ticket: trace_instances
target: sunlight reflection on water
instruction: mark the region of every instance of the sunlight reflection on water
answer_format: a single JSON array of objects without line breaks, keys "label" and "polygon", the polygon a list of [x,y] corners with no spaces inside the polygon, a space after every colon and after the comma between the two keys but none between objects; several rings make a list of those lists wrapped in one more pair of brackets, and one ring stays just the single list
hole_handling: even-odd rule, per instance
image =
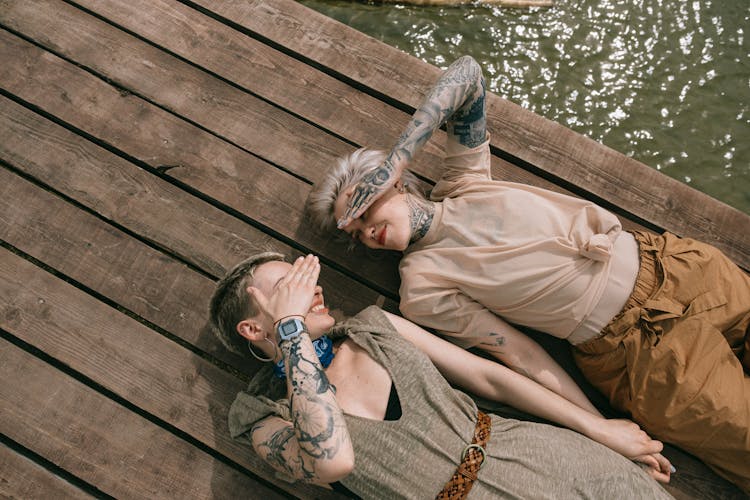
[{"label": "sunlight reflection on water", "polygon": [[511,9],[473,5],[450,8],[361,3],[337,0],[302,0],[304,4],[436,66],[443,67],[462,54],[471,54],[484,67],[489,89],[522,106],[603,143],[750,214],[750,56],[745,32],[750,20],[750,4],[747,0],[703,1],[630,0],[558,0],[551,9]]}]

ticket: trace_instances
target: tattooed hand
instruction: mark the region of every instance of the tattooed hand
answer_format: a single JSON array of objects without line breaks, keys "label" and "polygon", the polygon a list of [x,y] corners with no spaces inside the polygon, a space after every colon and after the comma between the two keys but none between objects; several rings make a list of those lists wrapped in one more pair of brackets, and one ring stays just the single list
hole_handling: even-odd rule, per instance
[{"label": "tattooed hand", "polygon": [[360,217],[366,210],[373,203],[397,181],[397,177],[394,173],[394,168],[392,162],[387,158],[382,165],[373,172],[367,175],[357,184],[351,197],[348,202],[346,211],[337,223],[337,227],[341,229],[345,228],[350,222]]}]

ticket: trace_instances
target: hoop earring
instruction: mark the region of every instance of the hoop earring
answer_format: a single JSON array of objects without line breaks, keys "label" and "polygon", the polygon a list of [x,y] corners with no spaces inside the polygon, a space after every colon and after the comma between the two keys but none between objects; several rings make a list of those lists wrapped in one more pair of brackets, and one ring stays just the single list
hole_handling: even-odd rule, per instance
[{"label": "hoop earring", "polygon": [[[262,362],[270,362],[274,360],[274,357],[270,357],[265,359],[259,356],[253,351],[251,342],[249,340],[247,344],[247,345],[250,352],[253,357],[258,360]],[[274,348],[276,352],[278,348],[278,347],[266,337],[264,337],[264,340],[271,344]]]}]

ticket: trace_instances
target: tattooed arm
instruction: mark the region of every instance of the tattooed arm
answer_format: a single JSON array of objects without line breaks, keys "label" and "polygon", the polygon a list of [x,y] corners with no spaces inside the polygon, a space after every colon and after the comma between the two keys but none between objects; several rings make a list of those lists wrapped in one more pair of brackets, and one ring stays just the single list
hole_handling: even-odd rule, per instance
[{"label": "tattooed arm", "polygon": [[257,453],[274,468],[298,480],[321,484],[330,483],[341,479],[350,473],[354,464],[354,454],[343,414],[336,401],[334,391],[316,355],[309,336],[304,334],[281,344],[281,350],[288,370],[287,383],[293,423],[271,416],[261,421],[252,428],[251,433],[253,446]]},{"label": "tattooed arm", "polygon": [[335,397],[335,390],[329,382],[317,356],[306,328],[299,336],[281,342],[274,326],[279,320],[294,316],[303,319],[310,309],[320,269],[318,259],[312,255],[297,259],[287,274],[275,284],[272,294],[268,297],[259,289],[249,285],[247,291],[255,300],[264,317],[262,333],[275,339],[280,348],[287,372],[287,390],[292,418],[292,423],[276,417],[270,417],[260,421],[251,429],[251,438],[255,451],[274,468],[298,480],[323,484],[337,481],[350,473],[354,465],[354,454],[344,417]]},{"label": "tattooed arm", "polygon": [[374,201],[397,181],[408,164],[438,128],[445,124],[448,132],[448,140],[456,141],[468,147],[474,147],[482,143],[486,137],[485,98],[485,84],[481,68],[471,56],[463,56],[451,64],[434,85],[425,98],[381,166],[373,172],[361,180],[350,199],[346,212],[338,223],[340,229],[361,215]]}]

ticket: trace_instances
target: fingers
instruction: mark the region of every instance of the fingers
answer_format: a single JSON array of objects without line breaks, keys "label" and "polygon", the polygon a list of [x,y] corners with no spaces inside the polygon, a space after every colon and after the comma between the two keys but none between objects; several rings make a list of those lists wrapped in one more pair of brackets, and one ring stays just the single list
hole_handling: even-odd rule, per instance
[{"label": "fingers", "polygon": [[293,262],[292,266],[285,276],[279,282],[279,284],[288,283],[294,280],[299,280],[303,275],[309,271],[310,267],[317,262],[317,257],[309,253],[307,256],[300,256]]},{"label": "fingers", "polygon": [[640,465],[647,474],[658,482],[667,483],[671,480],[671,473],[676,472],[676,469],[671,464],[668,459],[659,453],[655,453],[650,455],[643,455],[635,458],[632,460]]},{"label": "fingers", "polygon": [[351,207],[348,207],[344,215],[337,222],[337,229],[343,229],[347,226],[354,220],[360,216],[364,211],[364,209],[360,210],[357,210]]},{"label": "fingers", "polygon": [[355,190],[347,203],[347,207],[344,214],[337,222],[337,229],[343,229],[354,220],[360,217],[375,200],[379,197],[382,192],[381,190],[377,190],[373,187],[368,185],[364,185],[364,180]]},{"label": "fingers", "polygon": [[660,453],[656,453],[652,456],[658,461],[660,470],[665,473],[672,473],[676,472],[676,470],[669,460]]},{"label": "fingers", "polygon": [[659,470],[660,468],[659,463],[654,455],[642,455],[637,457],[633,458],[633,461],[643,464],[651,468]]},{"label": "fingers", "polygon": [[643,470],[651,477],[658,482],[666,484],[670,482],[670,475],[664,473],[652,468],[648,468]]},{"label": "fingers", "polygon": [[309,281],[313,280],[317,283],[317,278],[319,274],[320,266],[318,257],[311,254],[308,254],[302,261],[297,273],[297,278],[300,280],[304,280]]}]

